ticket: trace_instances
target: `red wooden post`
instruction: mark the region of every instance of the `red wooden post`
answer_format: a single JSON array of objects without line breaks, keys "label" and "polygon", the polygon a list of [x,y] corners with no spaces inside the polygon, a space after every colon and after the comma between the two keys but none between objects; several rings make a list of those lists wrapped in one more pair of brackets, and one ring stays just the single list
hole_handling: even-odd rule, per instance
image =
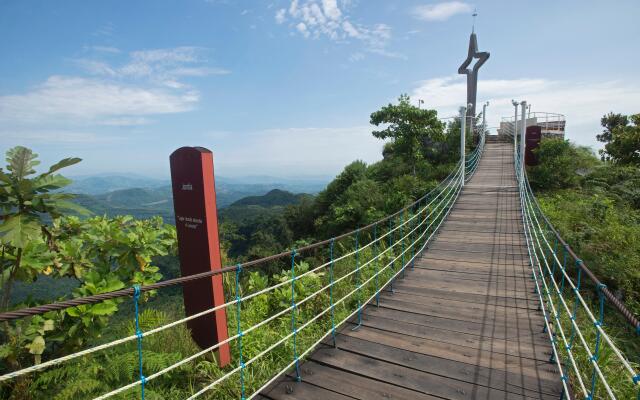
[{"label": "red wooden post", "polygon": [[[210,150],[200,147],[182,147],[171,154],[170,161],[173,196],[181,273],[184,276],[220,269],[221,265],[213,163],[213,155]],[[210,278],[200,279],[183,284],[184,303],[186,315],[189,316],[224,303],[224,296],[222,275],[216,275]],[[228,338],[227,322],[225,308],[186,322],[195,342],[203,349],[210,347]],[[221,367],[230,363],[229,344],[224,344],[218,348],[217,355],[218,362]]]}]

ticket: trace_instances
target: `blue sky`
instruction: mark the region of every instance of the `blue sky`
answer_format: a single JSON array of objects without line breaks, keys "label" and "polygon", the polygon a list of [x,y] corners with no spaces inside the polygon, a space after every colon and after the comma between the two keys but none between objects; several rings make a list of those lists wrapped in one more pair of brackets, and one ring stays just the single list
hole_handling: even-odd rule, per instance
[{"label": "blue sky", "polygon": [[200,145],[214,150],[217,174],[229,176],[266,174],[288,177],[336,175],[348,162],[359,158],[369,162],[379,159],[382,143],[370,135],[369,114],[405,92],[448,117],[465,101],[465,82],[456,72],[466,53],[474,8],[479,9],[476,25],[480,50],[492,52],[480,75],[478,101],[490,100],[489,125],[497,125],[501,116],[512,115],[511,98],[531,101],[533,111],[549,111],[567,114],[567,137],[577,143],[594,146],[600,117],[608,111],[640,113],[640,79],[637,71],[640,3],[636,1],[543,1],[501,2],[344,0],[254,1],[208,0],[170,1],[30,1],[4,0],[0,5],[0,151],[19,144],[34,148],[46,164],[71,155],[85,159],[70,174],[127,172],[159,177],[168,177],[168,155],[182,145]]}]

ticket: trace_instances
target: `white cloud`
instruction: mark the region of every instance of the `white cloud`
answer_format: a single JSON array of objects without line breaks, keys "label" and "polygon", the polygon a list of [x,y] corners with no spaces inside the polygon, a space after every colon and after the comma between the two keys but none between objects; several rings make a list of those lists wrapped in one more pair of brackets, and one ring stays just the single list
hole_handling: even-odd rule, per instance
[{"label": "white cloud", "polygon": [[294,29],[304,37],[316,39],[324,36],[333,41],[340,41],[344,42],[352,39],[363,43],[366,52],[393,57],[398,55],[385,50],[387,44],[391,38],[391,28],[385,24],[378,24],[369,26],[352,22],[339,7],[337,0],[307,0],[302,3],[297,0],[292,0],[287,10],[283,8],[278,10],[275,15],[275,20],[279,25],[291,19],[290,28]]},{"label": "white cloud", "polygon": [[305,37],[309,37],[309,31],[308,31],[306,26],[305,23],[301,22],[296,25],[296,29]]},{"label": "white cloud", "polygon": [[[532,105],[531,111],[539,111],[560,113],[567,116],[567,138],[581,144],[592,146],[598,146],[594,136],[601,131],[600,118],[609,111],[628,114],[637,112],[636,105],[640,103],[640,85],[618,81],[589,82],[523,78],[508,80],[480,80],[478,84],[478,102],[477,111],[481,110],[480,104],[489,101],[488,116],[488,124],[493,127],[498,126],[501,118],[514,115],[510,99],[525,100]],[[421,99],[425,101],[425,106],[437,109],[442,117],[456,114],[459,106],[464,104],[466,97],[466,82],[463,76],[456,75],[420,81],[411,96],[414,100]]]},{"label": "white cloud", "polygon": [[229,70],[205,65],[203,54],[206,49],[186,46],[174,48],[143,50],[132,52],[118,64],[90,58],[75,60],[76,64],[92,76],[51,76],[45,82],[22,93],[0,96],[0,121],[10,125],[41,124],[61,126],[96,124],[100,125],[123,126],[138,125],[150,123],[148,116],[183,112],[191,110],[199,100],[199,92],[183,79],[229,74]]},{"label": "white cloud", "polygon": [[413,14],[416,18],[428,21],[443,21],[448,19],[457,14],[464,13],[468,13],[472,11],[471,5],[458,1],[451,1],[434,4],[416,6],[413,10]]},{"label": "white cloud", "polygon": [[92,50],[98,52],[108,53],[115,54],[119,54],[121,51],[117,48],[109,46],[100,46],[96,45],[96,46],[85,47],[86,50]]},{"label": "white cloud", "polygon": [[281,24],[285,22],[286,20],[286,10],[284,9],[280,9],[276,12],[275,17],[276,23]]},{"label": "white cloud", "polygon": [[94,79],[59,76],[52,76],[43,84],[23,94],[0,96],[0,121],[9,121],[15,123],[39,123],[52,120],[66,119],[70,122],[99,123],[104,119],[122,116],[137,116],[183,112],[192,109],[199,98],[198,93],[190,90],[177,92],[159,88],[148,88]]},{"label": "white cloud", "polygon": [[337,2],[337,0],[322,0],[322,4],[324,12],[325,15],[334,20],[338,20],[341,16],[341,12],[338,7]]}]

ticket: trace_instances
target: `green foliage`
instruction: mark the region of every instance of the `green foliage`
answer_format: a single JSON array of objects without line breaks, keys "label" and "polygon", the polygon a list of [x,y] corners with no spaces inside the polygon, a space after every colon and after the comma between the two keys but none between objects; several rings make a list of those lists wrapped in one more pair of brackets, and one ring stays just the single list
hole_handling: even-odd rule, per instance
[{"label": "green foliage", "polygon": [[596,136],[598,140],[605,143],[605,148],[600,151],[601,157],[603,161],[611,161],[623,165],[627,164],[640,165],[640,114],[626,116],[619,114],[610,113],[602,118],[601,123],[605,129],[602,134]]},{"label": "green foliage", "polygon": [[537,189],[549,190],[554,189],[563,189],[577,187],[583,179],[582,176],[597,164],[597,160],[589,148],[576,146],[566,140],[552,138],[542,140],[539,147],[534,151],[538,158],[538,165],[530,168],[528,173],[532,186]]},{"label": "green foliage", "polygon": [[384,129],[372,132],[375,137],[381,139],[392,139],[394,151],[401,155],[410,166],[414,172],[418,162],[424,159],[423,144],[428,140],[441,140],[443,136],[444,124],[438,119],[436,110],[424,109],[411,105],[409,96],[403,93],[398,100],[398,104],[390,104],[371,114],[370,123],[376,126],[385,125]]},{"label": "green foliage", "polygon": [[[0,244],[3,256],[1,261],[2,297],[0,301],[0,311],[5,311],[9,305],[12,288],[16,279],[33,279],[41,271],[28,262],[22,262],[29,256],[24,254],[25,250],[45,251],[42,240],[49,235],[47,228],[42,221],[43,217],[53,218],[61,216],[64,210],[73,210],[77,212],[84,212],[82,208],[69,201],[73,196],[55,191],[69,184],[69,180],[54,172],[63,168],[81,162],[80,158],[67,158],[51,166],[48,171],[32,177],[36,173],[35,168],[40,163],[37,159],[37,155],[27,148],[18,146],[6,151],[7,173],[0,167],[0,210],[1,214],[0,233]],[[34,241],[42,243],[31,243]]]}]

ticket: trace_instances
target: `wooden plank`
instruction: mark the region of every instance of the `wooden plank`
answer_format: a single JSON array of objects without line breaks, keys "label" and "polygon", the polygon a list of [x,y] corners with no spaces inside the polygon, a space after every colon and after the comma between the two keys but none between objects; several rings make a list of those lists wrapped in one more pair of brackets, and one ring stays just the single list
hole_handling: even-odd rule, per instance
[{"label": "wooden plank", "polygon": [[358,371],[359,374],[370,378],[427,394],[448,399],[457,399],[498,398],[507,400],[516,399],[526,399],[521,395],[468,383],[442,376],[427,373],[400,365],[398,365],[353,353],[349,353],[335,349],[322,348],[313,354],[312,359],[317,362],[347,371]]},{"label": "wooden plank", "polygon": [[503,390],[508,392],[517,393],[528,396],[534,396],[538,393],[554,395],[558,398],[559,392],[554,389],[555,379],[551,381],[530,377],[524,377],[519,374],[507,371],[502,371],[416,353],[378,343],[374,343],[358,338],[341,335],[337,338],[337,345],[339,349],[357,353],[368,357],[403,365],[425,372],[440,375],[467,382]]},{"label": "wooden plank", "polygon": [[509,341],[491,337],[491,329],[473,334],[468,334],[460,333],[441,328],[437,328],[425,326],[383,318],[374,315],[368,314],[366,319],[362,319],[362,326],[364,326],[405,335],[433,340],[446,343],[457,345],[520,357],[525,357],[535,359],[548,359],[551,351],[551,346],[548,340],[544,343],[538,343],[530,341],[518,340],[513,340]]},{"label": "wooden plank", "polygon": [[[460,320],[444,317],[429,315],[403,312],[382,306],[378,308],[374,306],[370,306],[365,309],[365,314],[380,315],[386,318],[407,322],[412,322],[421,325],[439,327],[453,331],[474,334],[481,333],[487,326],[485,323],[472,321]],[[532,334],[532,332],[523,332],[515,325],[502,325],[499,324],[491,326],[492,337],[504,339],[518,338],[524,336]],[[540,331],[535,333],[542,333],[542,326],[540,326]]]},{"label": "wooden plank", "polygon": [[532,298],[521,298],[507,297],[496,295],[484,295],[465,293],[456,293],[445,290],[418,288],[405,284],[409,281],[403,281],[401,280],[394,283],[394,293],[405,293],[432,299],[445,299],[477,304],[502,305],[502,306],[520,308],[533,310],[537,310],[539,303],[538,299]]},{"label": "wooden plank", "polygon": [[462,310],[456,310],[449,307],[445,310],[434,307],[419,306],[406,302],[381,297],[379,302],[381,307],[395,310],[399,312],[408,312],[414,314],[435,316],[462,321],[469,321],[483,324],[486,327],[504,326],[513,325],[529,331],[542,330],[544,325],[544,321],[541,315],[514,314],[508,315],[503,315],[488,306],[484,309],[474,311]]},{"label": "wooden plank", "polygon": [[[386,400],[390,399],[403,400],[413,400],[417,399],[426,400],[434,400],[438,398],[416,391],[407,389],[402,387],[377,380],[368,378],[358,374],[343,370],[336,369],[310,360],[301,365],[303,381],[353,398],[365,400],[374,399]],[[343,336],[339,334],[340,343],[345,342]]]},{"label": "wooden plank", "polygon": [[276,381],[274,385],[273,385],[262,392],[263,395],[273,400],[289,400],[294,399],[317,400],[347,400],[353,398],[304,382],[296,382],[291,377],[286,376]]}]

